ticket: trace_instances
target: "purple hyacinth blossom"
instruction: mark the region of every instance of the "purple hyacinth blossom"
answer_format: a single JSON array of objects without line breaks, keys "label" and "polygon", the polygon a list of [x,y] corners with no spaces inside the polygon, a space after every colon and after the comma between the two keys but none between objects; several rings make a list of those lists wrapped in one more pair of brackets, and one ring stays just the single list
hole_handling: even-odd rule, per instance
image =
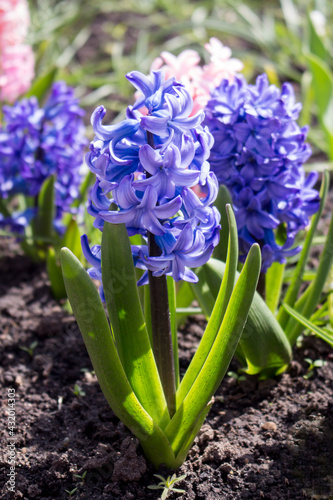
[{"label": "purple hyacinth blossom", "polygon": [[[274,85],[269,85],[266,74],[257,78],[255,85],[248,85],[242,76],[237,77],[233,83],[224,80],[212,93],[205,110],[205,123],[214,138],[214,144],[211,149],[209,162],[220,183],[228,187],[232,198],[238,227],[241,259],[245,258],[252,243],[258,242],[262,248],[263,260],[262,269],[264,273],[273,262],[286,263],[286,257],[296,254],[300,248],[294,246],[296,234],[308,225],[309,219],[319,208],[319,194],[313,187],[317,179],[317,174],[313,173],[306,177],[304,171],[303,164],[311,154],[310,146],[306,143],[307,127],[299,127],[296,121],[301,108],[300,104],[296,103],[292,86],[286,83],[279,89]],[[277,237],[277,230],[283,228],[285,233],[284,242]]]},{"label": "purple hyacinth blossom", "polygon": [[55,228],[61,232],[64,228],[61,221],[64,213],[72,211],[71,205],[79,195],[79,188],[83,178],[80,173],[83,149],[86,143],[84,136],[85,129],[82,118],[84,113],[74,95],[74,90],[63,82],[55,82],[52,87],[50,94],[44,106],[40,107],[35,97],[22,99],[12,106],[3,106],[4,117],[2,126],[0,130],[0,196],[4,198],[17,194],[22,194],[33,197],[37,196],[44,181],[51,175],[55,174],[55,199],[56,209]]},{"label": "purple hyacinth blossom", "polygon": [[150,174],[148,178],[144,175],[138,180],[133,183],[137,189],[144,189],[147,185],[153,185],[157,192],[160,199],[175,197],[176,188],[184,186],[194,186],[199,182],[200,171],[187,169],[194,157],[194,145],[191,152],[188,150],[185,151],[186,157],[182,158],[179,149],[172,144],[167,147],[162,156],[158,150],[153,149],[150,145],[146,144],[140,149],[139,156],[141,164],[144,170]]},{"label": "purple hyacinth blossom", "polygon": [[[101,218],[108,222],[119,224],[120,223],[126,223],[130,235],[134,235],[140,231],[148,231],[156,235],[163,235],[167,230],[161,223],[160,220],[167,219],[175,215],[181,207],[182,203],[181,197],[179,196],[161,205],[157,205],[158,199],[158,194],[154,187],[148,185],[145,190],[141,201],[137,199],[137,203],[130,207],[123,210],[115,211],[101,211],[99,214]],[[131,182],[128,178],[125,178],[126,183]],[[124,201],[130,201],[130,197]]]},{"label": "purple hyacinth blossom", "polygon": [[[90,277],[101,282],[102,281],[101,258],[101,249],[100,245],[93,245],[90,249],[87,236],[83,235],[81,238],[81,244],[83,253],[86,259],[93,267],[87,270]],[[100,296],[102,301],[105,302],[104,290],[102,285],[100,285],[99,290]]]},{"label": "purple hyacinth blossom", "polygon": [[[140,93],[135,104],[127,108],[125,120],[113,125],[104,125],[102,121],[105,115],[105,109],[99,106],[93,114],[92,123],[95,133],[87,158],[87,164],[96,177],[96,183],[91,193],[88,211],[95,219],[94,226],[102,230],[105,222],[116,224],[125,223],[129,236],[140,234],[147,244],[132,246],[134,265],[144,271],[138,285],[148,281],[148,270],[155,276],[170,275],[176,280],[198,281],[196,275],[190,268],[200,266],[208,260],[219,240],[220,215],[212,205],[217,195],[218,185],[215,175],[209,171],[208,157],[213,140],[209,131],[201,125],[204,118],[203,111],[191,116],[193,105],[191,97],[183,85],[173,79],[165,81],[162,72],[154,72],[148,76],[133,71],[126,76]],[[160,255],[148,255],[148,235],[155,239]],[[85,253],[92,264],[96,263],[87,249],[87,243],[84,239]],[[193,191],[198,186],[202,199]]]},{"label": "purple hyacinth blossom", "polygon": [[26,226],[29,225],[36,213],[35,209],[29,208],[22,212],[15,212],[11,214],[12,215],[7,217],[0,213],[0,228],[13,234],[19,234],[19,235],[23,234]]}]

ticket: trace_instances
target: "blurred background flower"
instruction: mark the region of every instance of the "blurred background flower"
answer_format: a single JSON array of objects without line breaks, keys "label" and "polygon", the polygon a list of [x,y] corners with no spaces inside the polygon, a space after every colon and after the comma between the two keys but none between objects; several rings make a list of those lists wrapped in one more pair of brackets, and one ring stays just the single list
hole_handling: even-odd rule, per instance
[{"label": "blurred background flower", "polygon": [[30,19],[28,7],[26,0],[1,0],[0,5],[0,101],[6,101],[12,103],[29,89],[34,75],[34,55],[30,46],[23,43],[27,35]]},{"label": "blurred background flower", "polygon": [[192,116],[199,110],[204,108],[209,99],[210,93],[224,78],[232,81],[236,73],[240,72],[243,68],[243,63],[239,60],[235,58],[231,58],[231,49],[223,45],[221,41],[212,36],[209,43],[205,43],[205,48],[210,55],[210,62],[204,66],[200,64],[201,58],[198,52],[194,50],[185,50],[176,56],[167,51],[163,51],[160,56],[152,62],[151,70],[162,69],[166,79],[174,77],[185,85],[193,100],[193,105]]},{"label": "blurred background flower", "polygon": [[45,105],[41,107],[35,97],[24,98],[12,106],[7,105],[3,106],[4,122],[0,130],[0,196],[5,199],[13,195],[22,194],[32,197],[37,196],[45,179],[55,174],[55,194],[56,214],[55,225],[58,230],[62,231],[61,220],[64,212],[70,212],[72,203],[79,195],[79,188],[83,179],[80,172],[82,163],[83,149],[87,142],[85,138],[85,129],[82,118],[84,113],[74,95],[74,89],[68,86],[63,82],[55,82]]},{"label": "blurred background flower", "polygon": [[309,224],[309,217],[319,209],[319,194],[313,187],[317,179],[317,174],[313,172],[306,178],[303,164],[311,155],[310,146],[305,142],[309,127],[299,127],[296,121],[302,105],[296,103],[293,89],[290,84],[284,84],[281,91],[274,85],[269,85],[267,76],[263,74],[257,78],[255,85],[248,85],[244,77],[238,76],[232,84],[225,79],[212,93],[205,110],[205,122],[214,138],[214,142],[209,159],[212,170],[216,173],[219,183],[227,186],[231,194],[235,211],[240,242],[240,257],[244,260],[252,244],[257,241],[261,246],[263,259],[262,270],[266,271],[274,261],[285,263],[288,256],[294,255],[301,249],[294,246],[297,233]]}]

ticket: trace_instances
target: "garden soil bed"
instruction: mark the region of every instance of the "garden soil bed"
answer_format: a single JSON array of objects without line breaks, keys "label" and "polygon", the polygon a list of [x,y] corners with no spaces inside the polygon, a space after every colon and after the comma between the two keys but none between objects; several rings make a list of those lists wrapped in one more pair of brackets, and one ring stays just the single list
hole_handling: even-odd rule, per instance
[{"label": "garden soil bed", "polygon": [[[159,481],[154,476],[155,470],[146,462],[137,441],[113,414],[101,393],[74,318],[63,310],[51,297],[45,270],[20,254],[13,242],[1,241],[0,281],[0,378],[2,398],[1,439],[2,452],[6,451],[9,438],[6,426],[7,389],[14,388],[16,392],[16,494],[8,493],[6,483],[9,466],[4,459],[0,466],[1,499],[66,499],[70,498],[90,500],[115,500],[160,499],[160,493],[146,488]],[[333,499],[333,355],[327,344],[308,336],[295,354],[295,359],[289,371],[276,379],[263,381],[251,376],[241,383],[227,376],[218,392],[214,405],[185,463],[176,473],[187,477],[176,486],[185,490],[184,494],[172,494],[169,498],[214,500],[219,499]],[[182,371],[186,367],[202,333],[204,319],[192,317],[179,335]],[[303,358],[324,359],[328,362],[308,380],[304,379],[308,366]],[[22,349],[35,341],[39,342],[31,354]],[[158,472],[165,477],[170,472],[162,469]],[[81,391],[72,391],[77,383]],[[233,362],[232,368],[237,370],[237,364]],[[86,472],[84,479],[77,478]]]}]

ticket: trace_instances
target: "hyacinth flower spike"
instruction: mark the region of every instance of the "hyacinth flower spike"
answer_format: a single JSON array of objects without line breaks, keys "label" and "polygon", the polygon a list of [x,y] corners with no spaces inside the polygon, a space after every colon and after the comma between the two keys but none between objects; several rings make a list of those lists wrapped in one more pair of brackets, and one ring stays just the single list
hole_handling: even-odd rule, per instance
[{"label": "hyacinth flower spike", "polygon": [[[56,300],[66,297],[58,255],[61,245],[70,246],[74,253],[81,259],[80,236],[75,217],[91,180],[88,175],[84,181],[81,171],[83,149],[86,143],[84,135],[85,129],[82,119],[84,112],[74,94],[74,90],[61,81],[52,83],[55,74],[53,70],[47,77],[37,80],[32,90],[36,95],[19,100],[13,106],[3,105],[3,116],[0,133],[0,230],[18,237],[24,252],[37,261],[46,260],[52,290]],[[13,207],[20,207],[20,211],[12,212]],[[39,104],[39,100],[45,100],[44,105]]]},{"label": "hyacinth flower spike", "polygon": [[[83,267],[66,247],[61,254],[63,272],[67,293],[102,389],[112,409],[140,441],[146,456],[157,467],[163,464],[172,469],[181,465],[213,402],[212,398],[225,373],[235,350],[249,310],[258,278],[261,261],[258,244],[252,248],[236,285],[235,276],[238,257],[237,229],[232,209],[227,207],[230,231],[227,270],[210,320],[202,340],[199,357],[191,363],[190,372],[179,385],[177,349],[174,322],[175,315],[174,282],[184,280],[195,283],[199,279],[192,269],[207,262],[219,241],[220,215],[212,205],[217,193],[217,181],[206,160],[212,141],[209,132],[201,126],[203,114],[191,117],[191,98],[182,84],[172,79],[165,82],[162,74],[155,72],[148,76],[133,71],[127,77],[141,93],[135,105],[127,109],[126,119],[115,126],[105,127],[101,122],[104,112],[99,111],[94,114],[93,121],[96,136],[91,145],[87,163],[96,176],[96,183],[91,195],[89,213],[95,217],[95,224],[102,232],[102,243],[89,248],[87,237],[82,240],[84,254],[93,267],[87,272],[102,281],[99,292]],[[139,298],[136,269],[141,272],[140,285],[146,284],[144,305]],[[199,185],[205,197],[200,198],[193,189]],[[109,320],[105,313],[101,298],[105,299]],[[148,111],[145,115],[137,110],[143,107]],[[136,245],[129,241],[135,235]]]},{"label": "hyacinth flower spike", "polygon": [[[325,202],[328,186],[328,177],[325,173],[320,195],[314,188],[318,175],[313,171],[306,178],[303,165],[312,152],[306,141],[307,127],[300,128],[296,121],[302,105],[296,103],[292,85],[284,84],[281,90],[269,84],[266,75],[261,75],[254,85],[248,85],[240,75],[231,83],[225,80],[213,91],[205,109],[205,122],[215,139],[209,160],[220,184],[220,192],[215,204],[221,208],[227,201],[233,204],[237,221],[241,261],[246,257],[248,248],[256,241],[262,249],[262,268],[261,283],[265,292],[265,302],[256,292],[243,335],[237,349],[238,358],[250,374],[260,373],[262,377],[271,376],[286,370],[291,360],[291,349],[303,327],[292,315],[293,311],[282,306],[278,309],[282,288],[285,262],[288,257],[301,253],[283,302],[309,320],[318,302],[332,263],[332,228],[328,233],[325,250],[314,282],[306,293],[298,298],[304,272],[315,230]],[[222,228],[221,242],[214,252],[214,256],[201,272],[205,278],[192,288],[208,317],[219,289],[216,284],[223,275],[226,255]],[[313,218],[302,249],[297,243],[297,234],[309,224],[312,214]],[[209,293],[203,293],[202,282],[209,283]]]}]

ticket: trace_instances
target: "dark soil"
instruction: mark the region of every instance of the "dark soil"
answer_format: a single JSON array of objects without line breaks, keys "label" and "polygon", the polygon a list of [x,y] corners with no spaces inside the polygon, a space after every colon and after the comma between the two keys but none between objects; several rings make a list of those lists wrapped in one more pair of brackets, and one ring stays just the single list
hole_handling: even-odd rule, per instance
[{"label": "dark soil", "polygon": [[[16,390],[16,494],[8,493],[6,482],[9,466],[5,459],[0,467],[1,499],[68,499],[75,488],[71,498],[91,500],[112,499],[131,500],[160,498],[159,492],[147,489],[148,485],[157,484],[156,472],[146,461],[137,441],[114,415],[106,403],[95,377],[81,337],[73,317],[67,313],[52,299],[44,269],[32,263],[18,252],[11,242],[2,243],[0,266],[0,296],[1,324],[0,347],[2,399],[1,444],[5,454],[9,440],[6,414],[8,388]],[[249,377],[240,383],[228,376],[218,391],[215,403],[184,465],[177,471],[177,475],[186,474],[186,479],[176,486],[185,490],[185,494],[172,494],[169,498],[190,499],[333,499],[333,353],[325,343],[308,336],[295,354],[295,359],[289,372],[274,380],[260,381],[255,377]],[[201,334],[204,323],[203,318],[191,318],[179,336],[182,370],[186,367]],[[316,369],[309,381],[303,378],[309,365],[303,360],[307,358],[326,359],[326,366]],[[39,342],[31,355],[22,349],[35,341]],[[73,392],[75,384],[84,392],[78,395]],[[165,478],[170,471],[160,470]],[[84,481],[76,477],[85,473]],[[238,370],[235,361],[231,369]]]}]

